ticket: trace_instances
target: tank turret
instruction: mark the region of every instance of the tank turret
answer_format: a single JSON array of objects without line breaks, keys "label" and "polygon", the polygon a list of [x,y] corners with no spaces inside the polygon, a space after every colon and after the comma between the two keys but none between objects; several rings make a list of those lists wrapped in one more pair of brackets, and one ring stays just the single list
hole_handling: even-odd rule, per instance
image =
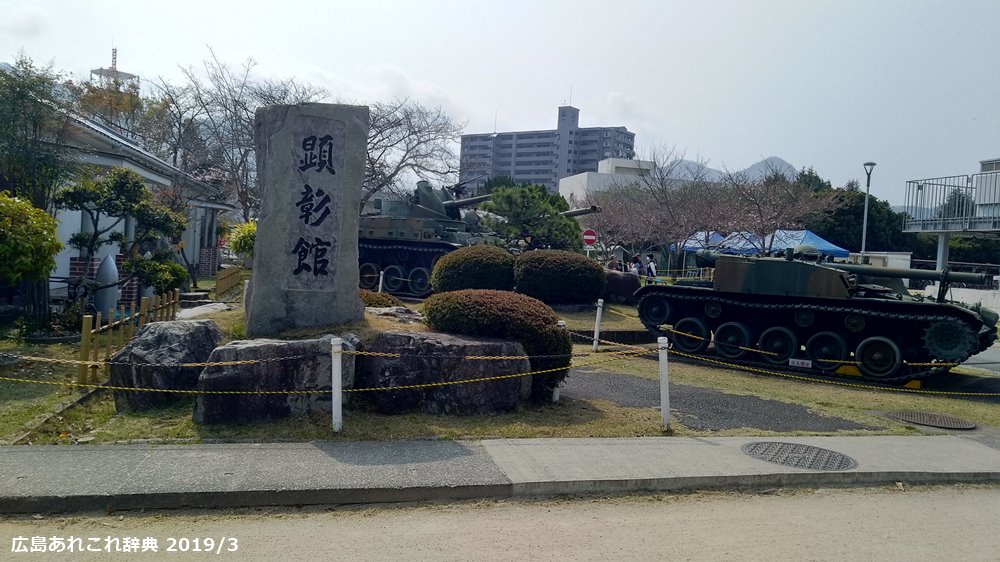
[{"label": "tank turret", "polygon": [[378,288],[380,271],[382,275],[383,290],[394,294],[424,296],[430,292],[430,274],[434,264],[440,257],[453,250],[473,242],[481,236],[471,232],[469,224],[461,218],[461,210],[490,199],[490,194],[459,199],[454,193],[461,193],[460,184],[445,188],[433,188],[429,182],[419,180],[412,194],[402,200],[381,202],[379,213],[362,215],[359,219],[359,283],[362,288],[373,289]]},{"label": "tank turret", "polygon": [[[805,369],[824,374],[851,374],[884,382],[896,382],[925,377],[942,371],[990,347],[996,337],[997,314],[978,305],[969,306],[944,300],[950,283],[990,284],[990,276],[981,274],[889,268],[827,261],[816,253],[802,249],[798,252],[787,251],[784,258],[733,256],[702,250],[695,255],[699,266],[715,268],[713,280],[663,286],[651,285],[638,289],[640,319],[648,329],[669,336],[677,352],[698,354],[709,351],[728,361]],[[904,279],[934,280],[940,284],[936,298],[911,295],[902,283]]]}]

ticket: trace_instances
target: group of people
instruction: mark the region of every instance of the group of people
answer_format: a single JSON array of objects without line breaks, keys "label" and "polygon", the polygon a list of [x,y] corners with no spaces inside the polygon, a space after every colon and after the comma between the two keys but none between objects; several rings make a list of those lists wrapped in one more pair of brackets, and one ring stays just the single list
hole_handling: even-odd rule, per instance
[{"label": "group of people", "polygon": [[639,254],[636,254],[627,262],[623,268],[616,256],[612,256],[607,262],[606,267],[613,270],[629,272],[639,276],[655,277],[657,274],[656,269],[656,265],[653,254],[647,254],[647,260],[644,265]]}]

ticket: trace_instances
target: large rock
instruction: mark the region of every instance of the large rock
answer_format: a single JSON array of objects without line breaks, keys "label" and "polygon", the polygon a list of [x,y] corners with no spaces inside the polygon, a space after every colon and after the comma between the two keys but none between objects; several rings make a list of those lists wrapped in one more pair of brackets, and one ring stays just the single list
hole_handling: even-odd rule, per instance
[{"label": "large rock", "polygon": [[256,150],[259,181],[263,188],[255,242],[252,278],[246,300],[248,337],[269,337],[291,329],[317,327],[356,321],[363,318],[363,306],[358,295],[358,213],[365,165],[369,114],[368,107],[324,104],[270,105],[256,111]]},{"label": "large rock", "polygon": [[[177,364],[205,362],[223,337],[221,331],[212,320],[181,320],[149,323],[143,326],[128,344],[111,358],[110,381],[113,386],[166,389],[195,389],[201,367],[178,367]],[[114,391],[116,411],[143,410],[172,403],[185,395],[178,393],[140,391]]]},{"label": "large rock", "polygon": [[[527,372],[531,370],[528,359],[468,360],[464,356],[526,356],[521,343],[491,339],[480,339],[436,333],[385,332],[378,335],[366,351],[396,354],[400,357],[360,356],[355,383],[356,388],[381,388],[437,382],[465,380]],[[357,401],[382,413],[425,412],[433,414],[453,414],[468,415],[506,412],[514,409],[531,395],[531,376],[484,382],[459,384],[393,391],[369,391],[355,393]]]},{"label": "large rock", "polygon": [[[192,419],[198,424],[248,423],[318,412],[330,412],[332,371],[330,340],[335,336],[328,335],[317,339],[289,341],[266,339],[235,341],[217,348],[211,355],[209,362],[256,361],[250,364],[205,367],[198,380],[197,390],[254,392],[267,391],[323,391],[300,394],[198,394]],[[342,360],[342,388],[353,388],[355,373],[355,355],[346,354],[339,356]],[[344,334],[344,350],[353,351],[360,349],[360,340],[353,334]]]}]

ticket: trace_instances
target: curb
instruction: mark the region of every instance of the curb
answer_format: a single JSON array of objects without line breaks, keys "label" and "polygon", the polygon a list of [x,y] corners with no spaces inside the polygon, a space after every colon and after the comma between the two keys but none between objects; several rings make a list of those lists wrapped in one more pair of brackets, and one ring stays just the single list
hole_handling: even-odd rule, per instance
[{"label": "curb", "polygon": [[170,492],[104,496],[88,495],[68,496],[0,497],[0,513],[13,514],[40,513],[63,513],[97,511],[106,512],[143,509],[226,508],[267,506],[352,505],[418,502],[455,501],[477,499],[529,499],[575,495],[621,495],[645,492],[687,492],[703,490],[753,491],[780,488],[815,488],[874,487],[899,483],[912,484],[1000,484],[1000,472],[946,472],[912,471],[854,472],[821,472],[750,474],[717,476],[698,476],[632,479],[576,480],[439,487],[379,488],[366,489],[354,488],[331,489]]}]

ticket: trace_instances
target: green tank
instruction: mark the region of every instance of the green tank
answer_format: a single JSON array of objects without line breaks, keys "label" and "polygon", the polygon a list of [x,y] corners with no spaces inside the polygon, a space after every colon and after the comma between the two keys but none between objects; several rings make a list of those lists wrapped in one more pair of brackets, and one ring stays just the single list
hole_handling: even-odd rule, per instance
[{"label": "green tank", "polygon": [[[713,280],[642,286],[637,292],[639,318],[649,330],[669,337],[675,351],[693,355],[709,353],[727,362],[770,366],[830,375],[838,373],[884,382],[902,382],[939,373],[990,347],[996,338],[998,314],[984,308],[944,300],[950,283],[990,284],[991,276],[980,274],[888,268],[826,261],[808,248],[798,248],[786,251],[785,258],[743,257],[700,250],[695,258],[705,267],[715,267]],[[911,295],[903,285],[902,279],[937,280],[940,286],[936,298]]]},{"label": "green tank", "polygon": [[421,297],[431,293],[430,278],[431,270],[440,257],[462,246],[500,241],[494,237],[472,231],[470,224],[461,219],[461,209],[491,199],[491,194],[461,199],[454,194],[462,184],[446,188],[432,188],[428,181],[419,181],[412,195],[401,201],[384,201],[376,214],[362,215],[359,219],[359,271],[361,288],[378,289],[380,271],[383,277],[383,291],[395,294]]},{"label": "green tank", "polygon": [[[401,201],[382,201],[376,213],[362,215],[359,219],[359,285],[363,288],[373,290],[378,288],[380,272],[384,291],[397,295],[423,297],[431,293],[430,277],[434,264],[445,254],[461,247],[489,243],[508,249],[513,243],[479,228],[477,215],[467,214],[463,220],[462,209],[489,200],[490,194],[460,199],[462,185],[480,178],[474,179],[445,188],[433,188],[427,181],[419,181],[413,193]],[[572,217],[601,212],[599,207],[594,207],[564,211],[562,215]]]}]

